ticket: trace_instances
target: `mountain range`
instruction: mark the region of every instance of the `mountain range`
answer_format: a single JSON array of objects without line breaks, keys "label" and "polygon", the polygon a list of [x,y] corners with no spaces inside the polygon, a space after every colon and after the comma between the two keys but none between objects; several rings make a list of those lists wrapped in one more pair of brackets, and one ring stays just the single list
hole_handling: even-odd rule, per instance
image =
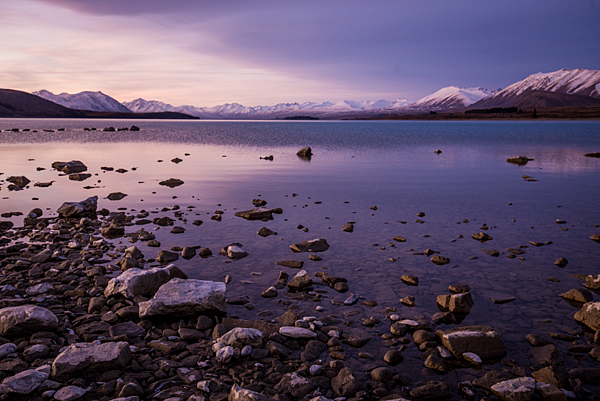
[{"label": "mountain range", "polygon": [[175,106],[155,100],[136,99],[130,102],[120,103],[113,98],[100,92],[83,92],[76,94],[61,93],[57,95],[45,90],[32,93],[37,96],[72,109],[128,113],[155,113],[170,112],[181,113],[205,119],[270,119],[297,116],[307,116],[327,119],[365,117],[389,114],[420,114],[434,112],[456,112],[472,109],[485,109],[501,107],[538,107],[589,106],[600,105],[600,71],[585,69],[562,69],[554,72],[534,74],[503,89],[491,90],[480,87],[461,88],[454,86],[446,87],[413,103],[405,99],[366,101],[313,102],[295,103],[282,103],[271,106],[261,106],[247,107],[235,102],[212,107],[198,107],[190,105]]}]

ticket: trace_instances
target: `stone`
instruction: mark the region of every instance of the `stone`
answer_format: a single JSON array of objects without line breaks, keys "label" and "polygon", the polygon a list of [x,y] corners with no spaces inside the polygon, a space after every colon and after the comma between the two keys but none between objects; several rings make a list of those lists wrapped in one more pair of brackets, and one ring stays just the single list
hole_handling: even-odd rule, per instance
[{"label": "stone", "polygon": [[468,292],[471,290],[470,286],[461,284],[453,284],[448,287],[449,291],[455,294],[464,293]]},{"label": "stone", "polygon": [[431,262],[437,265],[445,265],[449,263],[451,259],[447,258],[446,258],[440,255],[435,255],[431,258]]},{"label": "stone", "polygon": [[122,335],[126,335],[130,338],[134,338],[144,333],[146,331],[142,327],[132,322],[126,322],[122,323],[119,323],[109,328],[109,334],[113,337],[118,337]]},{"label": "stone", "polygon": [[231,245],[227,247],[227,256],[231,259],[240,259],[245,257],[249,255],[247,251],[238,246],[232,245]]},{"label": "stone", "polygon": [[290,292],[294,292],[311,291],[313,290],[313,284],[312,280],[306,271],[307,270],[300,270],[287,284]]},{"label": "stone", "polygon": [[574,316],[575,321],[585,326],[594,331],[600,330],[600,302],[589,302],[584,304],[580,311],[577,312]]},{"label": "stone", "polygon": [[150,297],[154,295],[163,284],[176,277],[181,278],[188,277],[178,268],[172,264],[165,267],[156,267],[148,270],[144,270],[137,268],[128,269],[117,277],[110,280],[104,292],[106,298],[117,296],[121,296],[127,298],[132,299],[138,296]]},{"label": "stone", "polygon": [[301,360],[306,361],[311,361],[317,359],[320,355],[327,347],[323,342],[316,340],[309,340],[306,345],[304,350],[301,355]]},{"label": "stone", "polygon": [[591,290],[596,290],[600,289],[600,274],[599,274],[595,276],[593,275],[589,275],[585,277],[586,283],[583,285],[587,288]]},{"label": "stone", "polygon": [[236,341],[244,345],[250,345],[254,347],[262,347],[264,339],[264,335],[260,330],[249,328],[236,327],[217,339],[216,341],[227,345],[231,345]]},{"label": "stone", "polygon": [[26,348],[23,352],[23,359],[28,362],[33,362],[38,359],[46,358],[50,352],[49,347],[43,344],[35,344]]},{"label": "stone", "polygon": [[494,249],[481,249],[481,251],[487,255],[494,257],[498,257],[500,252]]},{"label": "stone", "polygon": [[427,358],[424,363],[427,368],[435,370],[439,372],[444,373],[448,372],[450,369],[450,365],[445,361],[434,353],[431,353]]},{"label": "stone", "polygon": [[364,346],[372,339],[372,335],[368,332],[362,329],[349,327],[350,328],[345,328],[342,334],[342,339],[349,345],[354,348],[360,348]]},{"label": "stone", "polygon": [[228,401],[276,401],[272,398],[257,392],[246,389],[243,388],[234,383],[231,388],[231,390],[228,397]]},{"label": "stone", "polygon": [[294,244],[290,246],[291,250],[296,253],[305,252],[323,252],[329,249],[329,245],[325,239],[318,238],[312,240],[304,241]]},{"label": "stone", "polygon": [[24,306],[7,307],[0,310],[0,336],[7,337],[19,337],[24,335],[42,331],[55,331],[58,326],[58,320],[55,314],[47,309],[42,307],[31,305],[22,305]]},{"label": "stone", "polygon": [[174,188],[183,184],[185,182],[179,179],[171,178],[170,179],[163,181],[159,182],[159,185],[166,186],[171,187],[169,188]]},{"label": "stone", "polygon": [[277,289],[276,287],[272,286],[261,292],[261,296],[264,298],[272,298],[277,297],[278,294]]},{"label": "stone", "polygon": [[375,381],[384,383],[387,382],[393,378],[393,374],[391,370],[389,368],[385,367],[374,368],[370,373],[371,377],[371,379]]},{"label": "stone", "polygon": [[364,383],[357,378],[354,373],[350,368],[346,367],[341,369],[335,377],[331,379],[331,385],[332,389],[337,396],[349,398],[354,397],[356,393],[364,389]]},{"label": "stone", "polygon": [[226,312],[225,294],[226,288],[226,283],[190,279],[186,280],[178,278],[175,278],[167,283],[162,285],[151,300],[139,303],[139,314],[140,318],[162,317],[173,316],[181,317],[188,316],[196,316],[202,314],[221,314]]},{"label": "stone", "polygon": [[74,343],[56,357],[52,365],[52,377],[57,380],[63,381],[84,373],[100,373],[111,370],[118,369],[122,369],[129,366],[133,358],[128,343],[124,342],[108,342],[103,344],[87,343]]},{"label": "stone", "polygon": [[277,235],[277,232],[271,230],[265,227],[261,227],[257,232],[257,234],[263,237],[267,237],[273,235]]},{"label": "stone", "polygon": [[536,387],[535,379],[528,377],[521,377],[501,382],[493,385],[491,389],[493,393],[504,401],[529,401],[532,397]]},{"label": "stone", "polygon": [[562,366],[549,366],[544,368],[537,371],[532,372],[532,377],[538,382],[540,382],[552,384],[560,388],[564,388],[569,389],[571,388],[570,380],[570,376],[567,370]]},{"label": "stone", "polygon": [[593,300],[593,296],[591,292],[585,289],[572,289],[567,292],[559,295],[561,298],[572,301],[580,303],[585,303],[589,302]]},{"label": "stone", "polygon": [[309,329],[299,327],[289,326],[284,326],[279,329],[279,333],[287,337],[293,338],[308,339],[312,339],[317,337],[317,334],[313,331]]},{"label": "stone", "polygon": [[110,193],[106,198],[112,201],[117,201],[122,199],[126,197],[128,195],[120,192],[113,192],[115,193]]},{"label": "stone", "polygon": [[86,199],[86,200],[78,202],[64,202],[57,210],[57,212],[61,218],[75,218],[88,217],[95,218],[96,216],[97,204],[98,196],[94,196]]},{"label": "stone", "polygon": [[232,346],[226,346],[216,351],[216,358],[219,363],[224,364],[230,363],[235,354],[234,349]]},{"label": "stone", "polygon": [[600,382],[600,368],[576,368],[569,371],[570,377],[578,379],[584,384],[590,384],[594,385]]},{"label": "stone", "polygon": [[48,370],[48,366],[43,366],[39,368],[26,370],[4,379],[0,385],[0,394],[10,393],[24,395],[30,394],[38,388],[42,383],[48,379],[49,375]]},{"label": "stone", "polygon": [[23,176],[11,176],[6,179],[6,181],[10,182],[16,186],[17,187],[22,188],[26,186],[31,182],[27,177]]},{"label": "stone", "polygon": [[471,308],[473,305],[473,301],[470,292],[465,292],[467,293],[463,293],[448,295],[439,295],[436,300],[439,307],[444,311],[448,310],[454,313],[470,313]]},{"label": "stone", "polygon": [[460,358],[463,353],[468,352],[472,352],[478,355],[483,359],[498,359],[505,355],[506,348],[497,333],[490,326],[466,326],[462,327],[458,327],[443,331],[438,329],[436,336],[443,346],[447,348],[456,358]]},{"label": "stone", "polygon": [[77,386],[69,385],[58,390],[54,395],[54,399],[61,401],[74,401],[81,398],[87,391],[87,390]]},{"label": "stone", "polygon": [[568,265],[568,261],[566,258],[562,257],[560,257],[553,263],[556,265],[562,268],[566,267]]},{"label": "stone", "polygon": [[82,162],[77,160],[73,160],[68,162],[56,162],[52,163],[52,168],[63,172],[66,174],[80,173],[86,171],[87,171],[87,166]]},{"label": "stone", "polygon": [[346,222],[342,227],[342,231],[347,232],[353,232],[354,228],[354,224],[351,222]]},{"label": "stone", "polygon": [[536,385],[536,389],[539,394],[544,401],[567,401],[567,398],[563,392],[559,388],[552,384],[538,382]]},{"label": "stone", "polygon": [[272,215],[275,211],[272,209],[264,207],[258,207],[253,209],[237,212],[236,211],[235,216],[243,218],[247,220],[274,220]]},{"label": "stone", "polygon": [[548,345],[553,343],[551,340],[547,339],[536,334],[531,333],[526,336],[526,340],[528,341],[530,345],[536,347]]},{"label": "stone", "polygon": [[392,237],[392,240],[399,242],[406,242],[406,238],[405,238],[401,236],[396,236]]},{"label": "stone", "polygon": [[419,284],[419,280],[418,277],[410,275],[402,275],[400,278],[403,283],[407,285],[416,286]]},{"label": "stone", "polygon": [[549,344],[544,346],[532,348],[531,352],[537,363],[543,365],[564,365],[564,360],[561,354],[558,350],[553,344]]},{"label": "stone", "polygon": [[169,251],[163,250],[161,250],[158,255],[156,259],[159,263],[164,264],[173,262],[179,259],[179,255],[177,253]]},{"label": "stone", "polygon": [[491,391],[491,387],[496,384],[501,382],[513,379],[516,376],[507,371],[492,370],[487,373],[482,377],[473,380],[473,385],[482,388],[486,390]]},{"label": "stone", "polygon": [[411,390],[410,394],[413,398],[429,400],[432,399],[442,399],[450,397],[450,389],[446,383],[442,382],[433,381],[417,387]]},{"label": "stone", "polygon": [[4,357],[17,351],[17,347],[15,344],[11,343],[7,343],[0,346],[0,359],[4,358]]},{"label": "stone", "polygon": [[481,358],[476,354],[471,352],[467,352],[462,354],[463,359],[468,362],[474,365],[481,365],[483,362]]},{"label": "stone", "polygon": [[390,327],[390,332],[394,335],[399,337],[403,337],[407,332],[408,331],[408,327],[406,324],[398,322],[394,322]]},{"label": "stone", "polygon": [[395,366],[402,362],[403,360],[403,356],[400,350],[393,349],[386,352],[383,359],[387,364],[391,366]]},{"label": "stone", "polygon": [[479,233],[473,234],[471,237],[476,240],[482,243],[486,241],[493,240],[493,238],[489,235],[485,233],[481,232]]},{"label": "stone", "polygon": [[54,251],[53,251],[49,249],[46,249],[42,251],[33,256],[29,259],[32,263],[43,263],[50,259],[52,256]]},{"label": "stone", "polygon": [[303,261],[289,260],[283,260],[285,261],[280,261],[276,262],[276,265],[278,265],[291,268],[296,268],[300,269],[304,266],[304,262]]},{"label": "stone", "polygon": [[527,165],[528,161],[532,161],[535,159],[529,159],[528,157],[520,155],[520,156],[509,158],[506,160],[507,162],[521,166]]},{"label": "stone", "polygon": [[317,388],[317,385],[308,378],[299,375],[295,372],[290,373],[286,373],[279,382],[274,388],[274,390],[281,394],[289,394],[296,399],[300,399],[304,398],[307,394],[313,391]]},{"label": "stone", "polygon": [[434,341],[435,339],[435,334],[425,330],[418,330],[413,333],[413,339],[415,343],[419,345],[425,342],[430,341]]},{"label": "stone", "polygon": [[600,244],[600,234],[594,234],[589,238],[596,242],[599,242]]},{"label": "stone", "polygon": [[297,155],[298,156],[302,158],[306,158],[310,159],[313,156],[311,147],[303,147],[296,153]]}]

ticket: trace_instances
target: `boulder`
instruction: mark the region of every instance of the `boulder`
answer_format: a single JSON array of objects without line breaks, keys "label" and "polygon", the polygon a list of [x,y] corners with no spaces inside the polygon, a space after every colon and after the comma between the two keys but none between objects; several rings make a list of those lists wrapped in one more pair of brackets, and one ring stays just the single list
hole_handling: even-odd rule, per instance
[{"label": "boulder", "polygon": [[273,219],[272,215],[275,209],[271,209],[263,207],[258,207],[253,209],[237,212],[236,211],[235,216],[243,218],[249,220],[271,220]]},{"label": "boulder", "polygon": [[228,401],[276,401],[272,398],[257,392],[242,388],[234,383],[232,387],[228,397]]},{"label": "boulder", "polygon": [[221,314],[226,312],[225,294],[226,288],[226,284],[222,282],[215,282],[191,279],[187,280],[175,278],[163,285],[162,285],[151,300],[139,303],[139,314],[140,318],[164,317],[175,317],[178,319],[185,317],[190,317],[202,314]]},{"label": "boulder", "polygon": [[458,327],[443,331],[439,330],[435,333],[438,339],[456,358],[460,359],[462,354],[466,352],[471,352],[477,354],[483,359],[495,359],[503,357],[507,350],[499,336],[491,327],[485,326],[465,326],[463,327]]},{"label": "boulder", "polygon": [[187,275],[174,265],[172,264],[163,268],[158,267],[147,270],[143,270],[138,268],[132,268],[127,270],[117,277],[110,280],[104,292],[106,298],[113,296],[121,296],[132,299],[138,295],[148,297],[153,296],[161,286],[173,278],[187,278]]},{"label": "boulder", "polygon": [[54,399],[58,401],[74,401],[79,399],[85,395],[88,390],[74,385],[69,385],[58,390],[54,395]]},{"label": "boulder", "polygon": [[532,372],[532,377],[539,383],[545,383],[552,384],[560,388],[571,389],[570,376],[568,372],[564,367],[560,366],[549,366],[544,368],[537,371]]},{"label": "boulder", "polygon": [[589,328],[594,331],[600,330],[600,302],[589,302],[584,304],[580,311],[577,312],[574,316],[575,321]]},{"label": "boulder", "polygon": [[291,250],[296,253],[303,252],[323,252],[329,249],[329,245],[325,239],[318,238],[312,240],[304,241],[294,244],[290,246]]},{"label": "boulder", "polygon": [[581,289],[577,288],[578,289],[572,289],[565,293],[558,295],[563,299],[575,302],[581,303],[585,303],[589,302],[593,300],[593,296],[591,292],[585,289]]},{"label": "boulder", "polygon": [[103,344],[89,343],[76,343],[71,345],[57,356],[52,365],[52,377],[57,380],[63,381],[84,373],[100,373],[111,370],[119,370],[128,366],[133,359],[128,342],[108,342]]},{"label": "boulder", "polygon": [[456,313],[470,313],[471,308],[473,305],[473,301],[470,292],[462,293],[448,295],[439,295],[437,298],[437,303],[440,308],[445,311],[450,311]]},{"label": "boulder", "polygon": [[80,173],[86,171],[87,171],[87,166],[82,162],[77,160],[73,160],[68,162],[56,162],[52,163],[52,168],[63,172],[66,174]]},{"label": "boulder", "polygon": [[339,373],[335,377],[331,379],[331,386],[335,394],[340,397],[344,397],[349,398],[354,397],[357,392],[364,389],[364,381],[358,380],[353,371],[350,368],[346,367],[341,369]]},{"label": "boulder", "polygon": [[42,383],[48,379],[49,375],[49,368],[47,365],[34,369],[26,370],[9,377],[5,378],[0,386],[0,394],[5,394],[10,393],[15,394],[26,395],[31,393],[37,389]]},{"label": "boulder", "polygon": [[532,397],[535,391],[536,385],[535,379],[528,377],[521,377],[501,382],[496,384],[491,387],[493,393],[504,401],[529,401]]},{"label": "boulder", "polygon": [[296,153],[298,157],[306,158],[310,159],[312,156],[312,151],[311,147],[304,147],[301,149]]},{"label": "boulder", "polygon": [[528,157],[520,155],[520,156],[509,158],[506,160],[507,162],[521,166],[527,165],[528,161],[532,161],[535,159],[529,159]]},{"label": "boulder", "polygon": [[536,385],[536,389],[541,396],[542,400],[547,401],[567,401],[567,398],[563,392],[559,388],[552,384],[538,382]]},{"label": "boulder", "polygon": [[313,284],[312,280],[306,271],[307,270],[300,270],[287,284],[290,292],[294,292],[311,291],[313,288]]},{"label": "boulder", "polygon": [[45,308],[32,305],[24,305],[20,306],[10,307],[0,309],[0,336],[7,337],[20,337],[24,335],[42,331],[55,331],[58,326],[58,319],[52,312]]},{"label": "boulder", "polygon": [[96,215],[98,196],[94,196],[86,199],[86,200],[78,202],[64,202],[57,210],[57,212],[61,218],[72,218],[91,217],[95,219]]},{"label": "boulder", "polygon": [[216,342],[221,343],[228,345],[232,345],[236,341],[244,345],[249,345],[253,347],[261,347],[263,343],[264,337],[263,333],[260,330],[249,328],[236,327],[217,339]]}]

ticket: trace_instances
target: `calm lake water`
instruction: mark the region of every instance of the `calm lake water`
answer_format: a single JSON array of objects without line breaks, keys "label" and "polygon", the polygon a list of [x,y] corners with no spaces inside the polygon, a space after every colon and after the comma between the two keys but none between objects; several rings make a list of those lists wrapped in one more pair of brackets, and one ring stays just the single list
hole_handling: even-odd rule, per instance
[{"label": "calm lake water", "polygon": [[[98,194],[100,208],[136,214],[144,208],[152,217],[173,216],[173,211],[160,211],[178,205],[185,214],[176,223],[187,231],[178,235],[152,224],[127,228],[128,233],[142,227],[155,233],[162,248],[149,248],[142,242],[135,243],[148,259],[173,246],[200,246],[210,248],[216,256],[175,262],[193,278],[219,280],[231,274],[228,296],[248,295],[256,307],[230,306],[227,313],[245,318],[277,316],[285,311],[284,299],[315,315],[336,314],[358,322],[372,315],[385,319],[385,307],[394,307],[402,317],[430,317],[437,312],[436,295],[448,294],[448,284],[469,284],[475,304],[463,325],[490,325],[501,334],[512,358],[529,367],[526,333],[580,332],[572,317],[577,310],[557,295],[582,285],[572,274],[599,274],[600,246],[588,238],[600,230],[600,159],[584,157],[584,153],[600,152],[600,122],[358,122],[39,120],[0,119],[0,179],[23,174],[33,182],[23,191],[9,191],[5,182],[0,182],[0,212],[27,211],[40,206],[48,218],[65,201],[78,201]],[[292,276],[298,271],[274,265],[284,259],[303,260],[310,275],[323,270],[349,279],[350,292],[342,294],[325,287],[320,301],[292,299],[280,290],[277,298],[265,300],[259,294],[276,281],[281,269]],[[253,198],[260,198],[285,211],[271,222],[246,221],[233,215],[238,210],[251,209]],[[309,254],[292,254],[290,244],[316,238],[325,238],[331,246],[319,262],[309,261]],[[82,182],[72,181],[51,168],[53,161],[82,160],[93,177]],[[241,242],[250,255],[233,263],[216,252],[232,242]],[[343,301],[352,291],[378,303],[377,307],[334,305],[331,300]],[[438,266],[419,253],[429,248],[452,260],[448,265]],[[83,131],[83,127],[121,127],[139,125],[141,132]],[[516,297],[515,301],[498,306],[489,299],[496,292]],[[524,260],[507,258],[506,248],[525,246]],[[525,167],[507,163],[505,159],[521,154],[533,159]],[[421,284],[412,288],[399,281],[402,274],[418,275]],[[314,155],[309,162],[296,156],[296,150],[311,145]],[[493,240],[482,244],[470,238],[483,227]],[[160,187],[159,182],[172,177],[186,182],[178,188]],[[416,306],[408,309],[398,301],[409,294],[416,297]],[[255,233],[262,225],[279,233],[263,239]],[[380,360],[386,350],[373,343],[365,347]],[[113,191],[129,195],[118,202],[105,199]],[[562,269],[553,264],[558,257],[568,258],[569,265]],[[341,231],[343,223],[356,222],[353,234]],[[418,358],[419,352],[414,346],[407,349],[406,358]],[[102,166],[127,169],[125,174],[100,170]],[[209,219],[217,209],[225,211],[220,222]],[[501,256],[491,258],[480,249],[497,249]],[[34,187],[32,183],[54,181],[49,188]],[[584,363],[566,356],[568,368]],[[39,132],[5,132],[10,128],[31,129]],[[390,323],[382,323],[373,330],[387,332]],[[405,244],[392,241],[393,235],[407,238]],[[197,219],[205,221],[200,227],[190,223]],[[535,247],[529,241],[553,244]],[[12,217],[13,222],[22,225],[22,217]],[[177,156],[184,161],[177,164],[170,161]],[[258,159],[273,154],[274,161]],[[556,219],[567,220],[565,225],[555,224]],[[525,181],[524,174],[538,181]],[[316,313],[317,304],[326,309]],[[62,128],[66,131],[43,132]]]}]

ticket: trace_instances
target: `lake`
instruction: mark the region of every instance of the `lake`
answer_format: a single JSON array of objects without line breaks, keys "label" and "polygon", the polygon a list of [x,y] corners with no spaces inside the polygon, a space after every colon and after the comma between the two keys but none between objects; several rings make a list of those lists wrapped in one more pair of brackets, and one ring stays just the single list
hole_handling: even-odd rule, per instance
[{"label": "lake", "polygon": [[[292,306],[318,316],[334,314],[362,325],[362,319],[375,316],[384,321],[394,308],[400,316],[413,319],[429,318],[438,311],[436,296],[449,293],[449,284],[469,284],[474,304],[462,325],[490,325],[499,333],[508,349],[508,356],[524,366],[530,366],[527,333],[567,333],[583,336],[573,317],[577,309],[557,296],[584,283],[572,274],[599,274],[600,246],[589,238],[600,231],[600,159],[583,156],[600,150],[600,122],[541,122],[253,121],[171,121],[0,119],[0,179],[24,174],[32,183],[22,191],[9,191],[7,182],[0,181],[0,212],[27,212],[36,207],[44,208],[44,217],[52,217],[63,201],[78,201],[97,194],[99,207],[135,215],[145,209],[150,218],[179,215],[174,224],[186,229],[182,234],[170,234],[171,228],[151,224],[127,227],[127,233],[143,227],[155,234],[162,247],[153,249],[140,242],[134,243],[149,260],[164,248],[194,246],[211,249],[214,256],[174,262],[192,278],[221,281],[229,274],[228,297],[249,296],[250,305],[228,305],[228,315],[249,319],[276,317]],[[298,270],[275,265],[280,260],[300,260],[316,284],[315,272],[324,272],[348,278],[349,292],[342,294],[322,285],[310,296],[299,297],[280,289],[277,298],[265,299],[259,294],[277,281],[281,270],[293,276]],[[271,221],[246,221],[233,213],[251,208],[255,198],[267,200],[267,206],[284,210]],[[75,182],[50,167],[54,161],[82,160],[92,177]],[[325,238],[331,248],[318,254],[324,260],[312,261],[307,253],[292,254],[289,245],[314,238]],[[250,256],[234,261],[216,253],[232,242],[241,243]],[[424,251],[429,249],[451,260],[444,266],[434,265]],[[588,363],[566,355],[568,343],[557,341],[565,353],[567,369]],[[365,348],[380,360],[387,348],[373,341]],[[135,123],[141,131],[102,132],[102,127],[128,127]],[[507,163],[505,159],[521,155],[534,159],[523,166]],[[417,347],[407,347],[405,358],[422,364]],[[311,146],[314,156],[308,161],[295,155],[303,146]],[[338,305],[352,293],[365,297],[353,306]],[[404,285],[399,277],[406,274],[419,277],[419,286]],[[185,182],[174,189],[158,184],[171,177]],[[483,244],[471,238],[472,234],[485,232],[494,239]],[[264,226],[278,233],[265,239],[256,233]],[[105,199],[113,191],[128,194],[119,202]],[[399,303],[400,298],[415,296],[413,308]],[[389,331],[389,322],[375,325],[374,333]],[[563,269],[553,263],[561,256],[569,260]],[[340,227],[354,221],[354,232],[344,232]],[[518,248],[524,253],[513,258],[507,248]],[[6,219],[22,226],[23,215]],[[51,182],[50,188],[34,187],[34,182]],[[104,171],[101,167],[123,168],[128,172]],[[221,221],[211,220],[217,210],[223,212]],[[490,256],[481,249],[498,250],[499,256]],[[12,127],[39,131],[8,132]],[[499,304],[491,300],[514,298],[511,302]],[[392,241],[393,236],[406,237],[406,242]],[[377,307],[365,306],[363,301],[376,301]],[[132,245],[122,237],[113,243]],[[398,367],[410,371],[410,363]],[[471,375],[465,369],[459,378]],[[83,131],[86,126],[100,130]],[[272,161],[259,158],[272,155]]]}]

